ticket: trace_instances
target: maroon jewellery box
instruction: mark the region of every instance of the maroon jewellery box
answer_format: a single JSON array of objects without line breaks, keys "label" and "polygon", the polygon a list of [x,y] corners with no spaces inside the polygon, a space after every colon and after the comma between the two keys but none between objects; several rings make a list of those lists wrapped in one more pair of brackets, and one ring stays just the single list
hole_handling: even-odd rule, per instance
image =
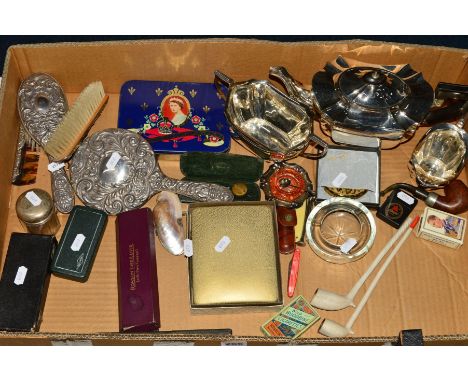
[{"label": "maroon jewellery box", "polygon": [[160,316],[157,272],[153,216],[149,207],[125,212],[118,215],[116,221],[118,268],[119,314],[119,332],[140,332],[157,331],[160,327]]}]

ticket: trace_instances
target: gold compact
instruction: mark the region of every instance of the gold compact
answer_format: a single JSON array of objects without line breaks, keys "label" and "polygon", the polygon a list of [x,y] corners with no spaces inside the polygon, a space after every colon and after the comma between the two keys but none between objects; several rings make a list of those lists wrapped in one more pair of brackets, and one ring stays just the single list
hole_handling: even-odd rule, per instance
[{"label": "gold compact", "polygon": [[193,245],[193,255],[189,260],[190,294],[192,308],[255,306],[268,306],[283,305],[277,232],[275,202],[237,202],[235,203],[196,203],[189,205],[188,212],[189,235]]},{"label": "gold compact", "polygon": [[24,192],[18,197],[16,205],[16,213],[23,227],[30,233],[36,234],[53,235],[59,230],[60,224],[55,211],[52,198],[45,190],[35,188]]}]

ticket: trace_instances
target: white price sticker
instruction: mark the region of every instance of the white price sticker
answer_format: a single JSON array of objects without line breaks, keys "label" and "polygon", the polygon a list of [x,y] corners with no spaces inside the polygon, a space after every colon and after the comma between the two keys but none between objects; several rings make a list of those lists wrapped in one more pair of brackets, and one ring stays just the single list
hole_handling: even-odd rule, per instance
[{"label": "white price sticker", "polygon": [[84,242],[86,238],[83,234],[79,233],[81,234],[77,234],[71,246],[71,249],[76,252],[77,251],[79,251]]},{"label": "white price sticker", "polygon": [[193,245],[192,240],[188,239],[185,239],[184,242],[184,255],[187,257],[191,257],[193,254]]},{"label": "white price sticker", "polygon": [[340,249],[342,253],[348,254],[349,251],[357,244],[357,240],[353,238],[348,238],[340,247]]},{"label": "white price sticker", "polygon": [[117,152],[113,152],[113,153],[109,159],[106,164],[106,168],[110,170],[113,170],[121,158],[121,155]]},{"label": "white price sticker", "polygon": [[17,273],[14,280],[14,284],[17,285],[23,285],[28,270],[26,267],[22,266],[20,266],[17,271]]},{"label": "white price sticker", "polygon": [[38,206],[40,205],[42,201],[34,191],[28,191],[25,196],[28,200],[34,206]]},{"label": "white price sticker", "polygon": [[401,191],[397,193],[397,197],[401,200],[405,202],[406,204],[410,205],[414,204],[414,198],[404,192]]},{"label": "white price sticker", "polygon": [[215,247],[215,249],[218,253],[222,253],[229,245],[231,242],[230,238],[227,236],[223,236],[220,240]]},{"label": "white price sticker", "polygon": [[332,182],[332,185],[335,187],[339,188],[347,178],[347,175],[344,173],[339,173]]},{"label": "white price sticker", "polygon": [[247,341],[223,341],[219,344],[221,344],[221,346],[248,346],[247,343]]},{"label": "white price sticker", "polygon": [[54,172],[64,167],[66,165],[62,162],[51,162],[48,166],[48,170],[53,173]]},{"label": "white price sticker", "polygon": [[92,340],[51,340],[51,345],[54,346],[93,346]]}]

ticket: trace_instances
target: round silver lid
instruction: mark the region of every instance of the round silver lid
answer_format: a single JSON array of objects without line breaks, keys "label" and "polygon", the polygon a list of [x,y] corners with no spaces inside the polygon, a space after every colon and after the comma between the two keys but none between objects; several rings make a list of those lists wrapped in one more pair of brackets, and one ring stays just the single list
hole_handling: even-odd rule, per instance
[{"label": "round silver lid", "polygon": [[412,134],[417,126],[422,121],[432,105],[434,96],[433,89],[424,79],[421,73],[416,72],[408,65],[379,66],[350,62],[339,56],[335,61],[327,64],[324,69],[314,75],[312,83],[316,107],[320,112],[322,120],[331,128],[348,133],[393,140],[399,140],[408,134]]},{"label": "round silver lid", "polygon": [[51,215],[54,211],[54,206],[52,198],[49,193],[41,189],[35,188],[23,192],[18,198],[16,204],[16,212],[19,219],[28,224],[37,224],[45,222]]},{"label": "round silver lid", "polygon": [[343,95],[350,103],[354,103],[365,108],[378,109],[386,109],[394,107],[404,100],[409,95],[410,91],[409,87],[398,77],[389,71],[381,69],[366,67],[355,67],[347,70],[340,75],[338,81],[338,86]]}]

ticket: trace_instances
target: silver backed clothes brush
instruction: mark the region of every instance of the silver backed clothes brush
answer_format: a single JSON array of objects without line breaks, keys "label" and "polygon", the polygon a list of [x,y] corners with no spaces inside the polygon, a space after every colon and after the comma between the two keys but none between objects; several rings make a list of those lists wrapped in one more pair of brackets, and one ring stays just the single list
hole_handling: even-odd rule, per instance
[{"label": "silver backed clothes brush", "polygon": [[64,161],[70,159],[74,152],[101,114],[107,103],[109,97],[105,94],[102,82],[97,81],[90,84],[82,91],[73,105],[60,122],[56,129],[44,147],[44,151],[56,161]]},{"label": "silver backed clothes brush", "polygon": [[[68,110],[68,105],[64,92],[56,80],[48,74],[39,73],[35,73],[24,80],[21,84],[18,93],[17,102],[19,114],[24,132],[32,138],[42,149],[47,143]],[[64,166],[51,173],[51,181],[54,203],[58,211],[65,213],[69,213],[72,209],[74,205],[74,194],[65,171]],[[49,162],[53,161],[49,155]]]}]

